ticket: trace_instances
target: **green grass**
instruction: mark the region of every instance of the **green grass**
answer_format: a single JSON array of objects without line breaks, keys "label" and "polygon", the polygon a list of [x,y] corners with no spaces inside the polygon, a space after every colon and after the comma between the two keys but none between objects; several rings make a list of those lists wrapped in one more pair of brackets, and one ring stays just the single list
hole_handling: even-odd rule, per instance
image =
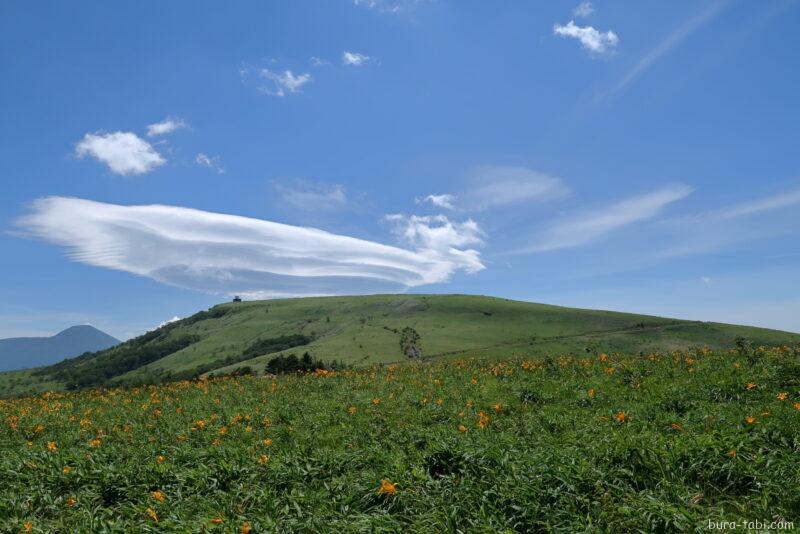
[{"label": "green grass", "polygon": [[[290,335],[312,336],[315,340],[307,346],[284,350],[281,354],[310,352],[316,359],[324,361],[339,360],[354,366],[405,361],[400,349],[399,331],[408,325],[419,332],[424,356],[431,359],[473,356],[496,358],[550,354],[583,354],[585,349],[628,352],[681,349],[697,345],[719,348],[732,347],[735,336],[744,336],[758,344],[771,345],[800,340],[800,335],[764,329],[712,323],[705,323],[631,314],[569,308],[479,296],[455,295],[377,295],[373,296],[305,298],[223,304],[199,315],[170,325],[159,332],[156,340],[132,340],[144,347],[186,339],[198,340],[183,349],[151,362],[124,369],[103,381],[110,385],[156,382],[181,374],[190,375],[198,371],[232,372],[245,367],[260,369],[277,353],[260,355],[245,361],[238,361],[248,348],[260,340]],[[0,374],[0,397],[41,390],[41,384],[62,391],[67,385],[48,371],[35,376],[27,372]],[[124,345],[101,353],[97,357],[120,360]],[[79,368],[91,373],[97,366],[88,358]]]},{"label": "green grass", "polygon": [[[246,524],[255,532],[658,532],[703,530],[710,520],[800,521],[800,346],[773,349],[705,350],[651,354],[610,354],[489,360],[446,358],[433,363],[366,367],[327,374],[262,377],[228,377],[123,389],[93,390],[0,401],[0,530],[45,532],[124,531],[149,532],[238,532]],[[395,485],[396,492],[379,494],[383,479]]]}]

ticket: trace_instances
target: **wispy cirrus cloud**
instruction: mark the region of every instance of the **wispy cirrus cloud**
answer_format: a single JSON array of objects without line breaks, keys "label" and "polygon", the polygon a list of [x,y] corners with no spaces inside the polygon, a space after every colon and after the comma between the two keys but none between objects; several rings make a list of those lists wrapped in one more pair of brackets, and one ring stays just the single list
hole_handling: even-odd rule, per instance
[{"label": "wispy cirrus cloud", "polygon": [[570,20],[566,25],[554,24],[553,31],[554,35],[566,38],[572,38],[578,40],[585,49],[594,57],[604,55],[613,51],[619,42],[619,38],[615,32],[611,31],[602,32],[589,25],[583,27],[576,25],[574,21]]},{"label": "wispy cirrus cloud", "polygon": [[[741,250],[744,257],[751,258],[772,247],[775,240],[789,240],[800,236],[800,201],[800,190],[796,189],[767,196],[756,197],[705,211],[692,213],[685,210],[678,214],[660,216],[619,227],[620,234],[625,228],[624,239],[612,240],[612,234],[596,237],[596,242],[606,238],[609,243],[603,243],[604,254],[598,255],[592,250],[591,260],[575,265],[570,272],[580,277],[604,275],[656,267],[683,257],[716,255]],[[533,245],[540,245],[549,230],[558,225],[557,221],[533,235]],[[544,252],[533,246],[521,246],[509,253]],[[565,215],[564,222],[574,217],[581,221],[581,213]],[[790,248],[781,250],[780,254],[797,254]],[[615,208],[615,204],[600,208],[604,212]],[[660,210],[656,215],[661,215],[664,210]],[[591,245],[587,240],[583,245]],[[717,280],[714,276],[710,282]]]},{"label": "wispy cirrus cloud", "polygon": [[398,14],[411,10],[420,4],[433,1],[434,0],[353,0],[354,5],[364,7],[385,13]]},{"label": "wispy cirrus cloud", "polygon": [[219,156],[209,156],[204,153],[198,153],[195,158],[195,163],[201,166],[213,169],[219,174],[224,174],[226,170],[222,167]]},{"label": "wispy cirrus cloud", "polygon": [[517,253],[541,252],[580,246],[596,241],[626,226],[651,219],[657,215],[668,205],[686,197],[692,192],[692,188],[685,185],[674,185],[661,188],[652,192],[632,197],[594,210],[565,216],[563,220],[557,221],[541,233],[532,245],[515,251]]},{"label": "wispy cirrus cloud", "polygon": [[800,188],[769,196],[755,198],[701,213],[670,218],[660,222],[658,226],[660,249],[651,253],[651,257],[657,259],[673,258],[683,256],[714,253],[734,247],[738,244],[761,241],[774,237],[796,235],[800,234],[800,216],[797,209],[789,209],[800,205]]},{"label": "wispy cirrus cloud", "polygon": [[717,0],[707,5],[698,15],[687,21],[672,32],[655,47],[643,56],[633,66],[611,90],[600,96],[604,97],[612,95],[623,90],[636,80],[640,75],[673,49],[723,11],[729,4],[729,0]]},{"label": "wispy cirrus cloud", "polygon": [[75,155],[80,158],[89,156],[106,165],[112,173],[125,176],[144,174],[164,164],[166,160],[158,153],[152,145],[132,132],[117,131],[110,133],[87,133],[75,148]]},{"label": "wispy cirrus cloud", "polygon": [[164,135],[171,133],[179,129],[188,128],[188,123],[182,119],[178,118],[168,117],[162,121],[148,125],[147,128],[147,133],[148,137],[152,137]]},{"label": "wispy cirrus cloud", "polygon": [[458,194],[458,207],[468,211],[483,211],[506,206],[518,205],[529,202],[539,202],[565,196],[570,191],[560,178],[525,167],[515,166],[508,166],[486,165],[474,169],[466,189]]},{"label": "wispy cirrus cloud", "polygon": [[514,166],[484,165],[472,169],[462,189],[455,194],[431,194],[415,199],[417,204],[428,203],[441,208],[471,212],[479,212],[498,208],[556,199],[565,196],[569,193],[569,189],[561,179],[526,167]]},{"label": "wispy cirrus cloud", "polygon": [[762,197],[723,208],[711,213],[710,216],[715,218],[726,219],[742,217],[794,206],[800,204],[800,190],[793,190],[784,192],[780,194],[766,197]]},{"label": "wispy cirrus cloud", "polygon": [[[482,267],[477,251],[462,248],[476,242],[472,225],[452,225],[441,219],[427,221],[407,219],[414,229],[406,232],[408,249],[331,233],[313,228],[295,226],[264,220],[164,205],[123,206],[75,198],[47,197],[34,202],[29,213],[15,221],[23,233],[66,248],[69,259],[86,264],[131,273],[171,285],[214,293],[241,294],[251,298],[402,291],[412,287],[446,281],[457,271],[474,272]],[[401,226],[404,220],[397,218],[392,221]]]},{"label": "wispy cirrus cloud", "polygon": [[297,209],[310,212],[329,211],[339,211],[348,207],[349,203],[344,186],[337,184],[331,185],[305,180],[298,179],[288,183],[275,181],[272,186],[280,196],[281,201]]}]

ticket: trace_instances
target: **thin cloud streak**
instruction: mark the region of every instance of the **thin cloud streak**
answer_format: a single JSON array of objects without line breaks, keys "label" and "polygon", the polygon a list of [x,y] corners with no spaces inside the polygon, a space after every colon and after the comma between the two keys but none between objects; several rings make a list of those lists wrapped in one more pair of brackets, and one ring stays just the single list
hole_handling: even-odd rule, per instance
[{"label": "thin cloud streak", "polygon": [[[668,219],[660,222],[659,229],[668,234],[660,240],[672,243],[651,257],[658,259],[667,259],[682,256],[715,253],[743,242],[755,242],[773,237],[788,236],[797,233],[797,211],[785,209],[800,204],[800,190],[793,190],[780,194],[751,200],[699,214]],[[761,216],[757,225],[747,218]]]},{"label": "thin cloud streak", "polygon": [[601,98],[611,96],[623,90],[633,82],[645,71],[683,41],[724,10],[729,4],[729,0],[721,0],[712,4],[696,16],[684,23],[669,35],[653,49],[640,59],[612,89],[601,95]]},{"label": "thin cloud streak", "polygon": [[160,122],[148,125],[147,128],[147,135],[151,137],[169,134],[179,129],[187,128],[188,124],[184,120],[179,118],[168,117]]},{"label": "thin cloud streak", "polygon": [[518,254],[542,252],[586,245],[626,226],[653,218],[668,205],[688,196],[693,189],[682,184],[663,188],[650,193],[635,196],[602,208],[595,212],[589,212],[569,217],[566,221],[557,222],[543,232],[534,245],[511,252]]},{"label": "thin cloud streak", "polygon": [[468,211],[483,211],[503,207],[521,204],[527,202],[551,200],[565,196],[569,193],[569,189],[560,178],[524,167],[487,165],[475,169],[469,188],[456,196],[459,200],[456,207]]},{"label": "thin cloud streak", "polygon": [[340,211],[348,208],[350,204],[344,186],[337,184],[331,185],[305,180],[296,180],[290,184],[274,182],[273,187],[283,202],[290,205],[294,208],[309,212],[332,211]]},{"label": "thin cloud streak", "polygon": [[750,202],[735,205],[718,211],[715,215],[720,218],[733,218],[746,216],[800,204],[800,190],[796,190],[776,195],[757,199]]}]

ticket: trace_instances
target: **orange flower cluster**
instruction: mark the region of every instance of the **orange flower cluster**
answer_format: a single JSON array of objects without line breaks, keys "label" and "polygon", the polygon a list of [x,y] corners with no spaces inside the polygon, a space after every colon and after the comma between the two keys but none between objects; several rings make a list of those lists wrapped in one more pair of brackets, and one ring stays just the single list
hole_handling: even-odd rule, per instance
[{"label": "orange flower cluster", "polygon": [[395,494],[397,491],[396,484],[391,482],[387,479],[382,479],[380,488],[377,490],[378,494]]},{"label": "orange flower cluster", "polygon": [[486,427],[489,423],[491,419],[490,416],[483,411],[479,411],[478,415],[479,417],[478,423],[478,427],[482,429]]}]

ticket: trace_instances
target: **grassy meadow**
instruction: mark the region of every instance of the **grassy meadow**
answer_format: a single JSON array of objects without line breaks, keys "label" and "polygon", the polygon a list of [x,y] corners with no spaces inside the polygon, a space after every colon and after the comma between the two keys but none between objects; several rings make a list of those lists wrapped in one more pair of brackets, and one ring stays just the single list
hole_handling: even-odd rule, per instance
[{"label": "grassy meadow", "polygon": [[662,350],[681,350],[700,345],[716,349],[730,348],[738,336],[768,347],[800,341],[800,334],[759,328],[604,311],[571,308],[473,295],[373,295],[369,296],[320,297],[221,304],[128,341],[110,349],[39,369],[0,373],[0,397],[91,387],[131,385],[171,381],[210,374],[231,373],[244,368],[259,369],[276,356],[309,352],[317,361],[337,360],[354,367],[405,362],[409,359],[401,352],[400,333],[407,326],[419,333],[424,359],[457,359],[468,357],[507,359],[596,351],[629,353]]},{"label": "grassy meadow", "polygon": [[453,532],[657,532],[703,530],[710,520],[800,521],[800,347],[752,348],[745,344],[737,350],[700,349],[643,354],[585,352],[579,356],[494,359],[453,358],[430,362],[278,376],[224,377],[137,387],[48,394],[0,401],[0,530],[7,532]]}]

